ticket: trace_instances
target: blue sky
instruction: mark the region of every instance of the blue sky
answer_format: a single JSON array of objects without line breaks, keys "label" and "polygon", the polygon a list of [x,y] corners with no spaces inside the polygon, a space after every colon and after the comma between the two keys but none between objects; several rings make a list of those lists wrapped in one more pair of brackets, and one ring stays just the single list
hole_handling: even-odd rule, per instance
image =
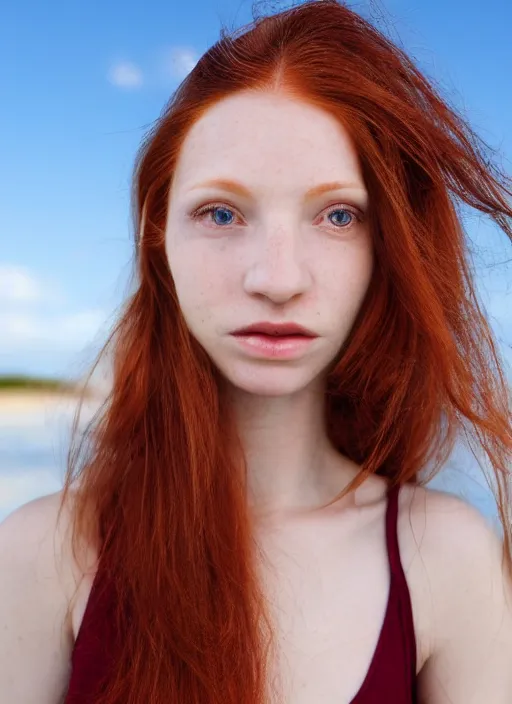
[{"label": "blue sky", "polygon": [[[136,150],[147,128],[157,117],[173,91],[203,52],[218,39],[221,24],[236,27],[251,20],[251,3],[228,0],[142,1],[56,0],[25,0],[3,5],[0,29],[0,79],[2,108],[0,120],[0,373],[28,373],[72,376],[81,373],[104,336],[125,293],[132,257],[129,193],[131,171]],[[444,93],[464,114],[487,143],[501,152],[503,166],[512,173],[512,3],[508,0],[467,1],[383,0],[372,10],[369,1],[349,4],[364,16],[384,19],[383,27],[442,88]],[[498,228],[475,216],[468,231],[478,247],[479,287],[508,362],[512,360],[512,265],[486,268],[486,264],[511,258],[510,246]]]}]

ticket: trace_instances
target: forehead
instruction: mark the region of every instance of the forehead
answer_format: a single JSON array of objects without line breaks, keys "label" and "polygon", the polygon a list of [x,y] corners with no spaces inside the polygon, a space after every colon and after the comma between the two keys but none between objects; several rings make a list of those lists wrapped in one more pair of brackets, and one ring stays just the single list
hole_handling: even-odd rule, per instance
[{"label": "forehead", "polygon": [[284,183],[293,188],[308,188],[318,181],[348,181],[364,187],[357,151],[347,131],[340,122],[328,113],[307,103],[280,95],[250,92],[233,95],[209,108],[188,132],[181,149],[173,179],[175,188],[186,190],[199,181],[229,175],[252,184],[260,183],[268,188],[282,187]]}]

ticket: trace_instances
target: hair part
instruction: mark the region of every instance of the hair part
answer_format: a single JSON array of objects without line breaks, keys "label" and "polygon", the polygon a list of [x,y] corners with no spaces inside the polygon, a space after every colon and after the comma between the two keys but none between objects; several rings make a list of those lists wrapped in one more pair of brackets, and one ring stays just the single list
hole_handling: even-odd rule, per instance
[{"label": "hair part", "polygon": [[258,574],[258,554],[247,504],[245,459],[230,410],[220,391],[219,373],[188,330],[180,310],[164,246],[169,189],[180,148],[190,128],[209,107],[241,91],[276,91],[329,111],[347,129],[357,149],[370,198],[370,213],[376,260],[373,279],[354,326],[330,372],[326,392],[327,431],[340,452],[361,465],[361,474],[347,492],[372,474],[383,475],[390,484],[425,481],[429,464],[433,475],[447,459],[461,430],[476,441],[487,457],[503,528],[506,565],[511,567],[510,474],[511,438],[510,395],[497,346],[477,299],[459,206],[463,203],[489,215],[512,240],[511,180],[485,154],[482,142],[402,52],[367,21],[337,0],[312,0],[256,21],[236,32],[223,32],[178,88],[141,147],[134,170],[133,213],[136,244],[136,286],[102,354],[113,353],[113,385],[106,402],[70,453],[63,498],[72,490],[74,510],[73,541],[94,543],[109,585],[116,593],[113,616],[119,638],[111,670],[95,701],[99,704],[241,704],[268,702],[274,641],[272,620]]}]

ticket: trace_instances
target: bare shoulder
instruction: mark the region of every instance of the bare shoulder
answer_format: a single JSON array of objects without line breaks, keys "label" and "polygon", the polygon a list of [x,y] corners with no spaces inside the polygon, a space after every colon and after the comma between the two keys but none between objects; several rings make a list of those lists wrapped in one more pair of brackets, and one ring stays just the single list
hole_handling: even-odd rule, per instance
[{"label": "bare shoulder", "polygon": [[[0,561],[4,577],[0,580],[0,590],[14,589],[18,593],[24,592],[26,598],[42,606],[37,618],[45,619],[45,608],[63,610],[69,605],[78,582],[78,569],[73,559],[71,547],[71,517],[72,505],[70,500],[63,504],[62,492],[56,492],[33,500],[19,507],[4,519],[0,526]],[[64,617],[62,625],[63,629],[69,628],[69,624]]]},{"label": "bare shoulder", "polygon": [[56,492],[33,500],[19,507],[4,519],[0,526],[0,553],[2,561],[7,560],[20,574],[30,570],[36,578],[35,584],[43,587],[52,579],[52,588],[59,586],[64,589],[74,566],[69,562],[71,518],[72,504],[70,499],[61,507],[63,497],[62,492]]},{"label": "bare shoulder", "polygon": [[501,562],[502,550],[502,541],[487,519],[476,509],[464,500],[454,495],[440,491],[419,486],[406,485],[401,489],[399,523],[399,536],[405,562],[421,561],[440,574],[446,574],[450,577],[462,576],[465,570],[475,572],[487,567],[490,575]]},{"label": "bare shoulder", "polygon": [[79,573],[71,552],[71,503],[64,503],[61,512],[62,491],[28,502],[11,513],[0,525],[0,691],[9,693],[6,700],[15,704],[55,702],[60,698],[67,677],[73,641],[70,617],[70,605],[79,583]]},{"label": "bare shoulder", "polygon": [[[503,562],[503,541],[491,524],[473,507],[463,500],[451,494],[421,487],[405,486],[401,492],[398,530],[402,560],[410,589],[422,665],[429,663],[425,671],[431,673],[428,686],[429,697],[434,687],[443,687],[457,696],[452,701],[459,701],[462,694],[446,673],[459,671],[461,681],[472,682],[469,663],[482,662],[493,653],[497,654],[492,660],[495,671],[488,675],[489,680],[501,677],[499,670],[500,657],[512,657],[512,586],[509,574]],[[438,701],[433,694],[429,700]]]}]

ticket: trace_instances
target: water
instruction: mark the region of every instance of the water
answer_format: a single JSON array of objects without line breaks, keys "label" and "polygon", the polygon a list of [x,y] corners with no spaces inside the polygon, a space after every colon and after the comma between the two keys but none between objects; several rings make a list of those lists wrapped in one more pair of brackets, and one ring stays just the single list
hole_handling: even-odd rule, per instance
[{"label": "water", "polygon": [[[74,401],[55,400],[31,405],[22,402],[9,404],[0,399],[0,521],[16,508],[30,500],[59,490],[62,486],[71,425],[76,406]],[[473,505],[492,522],[496,521],[496,505],[473,456],[468,451],[458,447],[453,457],[442,472],[433,482],[432,486],[450,491],[460,496]],[[87,422],[96,408],[93,403],[84,406],[83,421]]]},{"label": "water", "polygon": [[[0,521],[17,507],[37,497],[58,491],[62,487],[73,414],[77,403],[71,400],[38,401],[30,405],[21,399],[8,405],[3,399],[0,405]],[[94,409],[92,405],[85,406],[84,421],[89,418]]]}]

